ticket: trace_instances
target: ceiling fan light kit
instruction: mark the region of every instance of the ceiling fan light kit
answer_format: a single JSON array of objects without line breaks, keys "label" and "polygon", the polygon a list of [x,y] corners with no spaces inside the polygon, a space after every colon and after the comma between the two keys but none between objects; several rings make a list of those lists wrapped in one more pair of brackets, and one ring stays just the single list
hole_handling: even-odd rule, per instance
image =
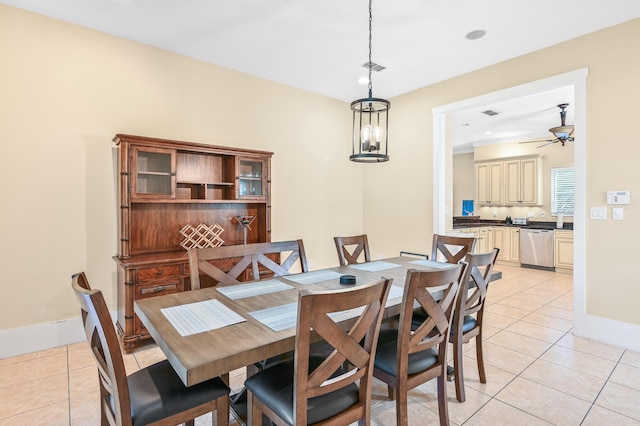
[{"label": "ceiling fan light kit", "polygon": [[[567,142],[574,142],[573,134],[574,130],[574,125],[566,125],[566,110],[569,105],[568,103],[558,104],[558,108],[560,108],[561,125],[556,127],[550,128],[549,130],[555,137],[555,139],[547,140],[543,140],[545,143],[536,148],[540,148],[552,144],[560,142],[562,147]],[[540,142],[540,140],[535,140],[531,141],[525,141],[519,143],[527,143]]]}]

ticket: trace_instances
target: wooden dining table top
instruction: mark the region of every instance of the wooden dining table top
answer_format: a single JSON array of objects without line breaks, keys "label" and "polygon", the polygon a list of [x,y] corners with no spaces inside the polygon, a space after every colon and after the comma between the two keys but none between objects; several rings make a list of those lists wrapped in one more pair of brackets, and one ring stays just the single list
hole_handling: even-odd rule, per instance
[{"label": "wooden dining table top", "polygon": [[[353,275],[357,278],[355,286],[372,282],[383,277],[393,278],[393,285],[385,311],[385,318],[399,314],[407,269],[438,270],[448,265],[409,257],[397,257],[361,264],[335,267],[305,273],[271,278],[292,287],[286,290],[233,300],[219,291],[227,286],[219,286],[136,300],[133,309],[187,387],[294,349],[296,326],[276,331],[256,319],[250,313],[264,309],[277,307],[297,302],[299,290],[325,291],[351,288],[355,285],[343,285],[339,283],[339,275]],[[183,337],[163,313],[163,309],[210,300],[217,300],[241,316],[246,321]],[[297,282],[323,272],[333,272],[333,278],[307,284]],[[262,281],[237,283],[233,287],[264,282]],[[390,269],[370,271],[384,266]]]}]

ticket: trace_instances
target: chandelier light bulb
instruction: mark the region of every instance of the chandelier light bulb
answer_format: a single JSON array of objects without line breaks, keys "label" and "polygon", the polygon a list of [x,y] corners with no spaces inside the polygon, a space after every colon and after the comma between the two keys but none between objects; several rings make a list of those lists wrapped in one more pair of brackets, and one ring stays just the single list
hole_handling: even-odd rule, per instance
[{"label": "chandelier light bulb", "polygon": [[373,132],[373,128],[371,125],[367,124],[361,127],[361,133],[362,149],[369,152],[371,139]]}]

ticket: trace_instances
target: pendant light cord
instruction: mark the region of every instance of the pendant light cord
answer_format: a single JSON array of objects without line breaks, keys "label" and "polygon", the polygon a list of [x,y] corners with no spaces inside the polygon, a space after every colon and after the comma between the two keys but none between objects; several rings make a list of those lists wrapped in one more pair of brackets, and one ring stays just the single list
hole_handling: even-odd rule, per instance
[{"label": "pendant light cord", "polygon": [[372,98],[372,0],[369,0],[369,50],[368,73],[368,77],[369,83],[368,81],[369,98]]}]

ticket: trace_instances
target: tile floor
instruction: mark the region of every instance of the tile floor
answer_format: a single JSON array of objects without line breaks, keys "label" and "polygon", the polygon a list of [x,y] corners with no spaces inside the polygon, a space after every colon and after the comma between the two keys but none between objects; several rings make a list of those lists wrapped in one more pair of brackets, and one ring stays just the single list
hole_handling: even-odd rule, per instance
[{"label": "tile floor", "polygon": [[[448,386],[450,420],[453,425],[503,424],[532,425],[640,425],[640,353],[630,351],[572,336],[572,279],[570,275],[500,265],[497,269],[503,271],[503,279],[491,284],[486,310],[485,357],[488,382],[482,385],[478,380],[473,343],[465,344],[466,403],[457,403],[452,382]],[[85,342],[0,360],[0,425],[99,425],[98,390],[96,368]],[[409,425],[438,424],[435,380],[411,391],[409,395]],[[387,399],[385,386],[379,381],[374,389],[372,425],[379,426],[395,425],[395,403]],[[128,373],[164,358],[161,352],[155,345],[148,345],[124,357]],[[232,373],[232,388],[240,387],[243,380],[242,371]],[[210,424],[210,416],[197,419],[196,424]]]}]

